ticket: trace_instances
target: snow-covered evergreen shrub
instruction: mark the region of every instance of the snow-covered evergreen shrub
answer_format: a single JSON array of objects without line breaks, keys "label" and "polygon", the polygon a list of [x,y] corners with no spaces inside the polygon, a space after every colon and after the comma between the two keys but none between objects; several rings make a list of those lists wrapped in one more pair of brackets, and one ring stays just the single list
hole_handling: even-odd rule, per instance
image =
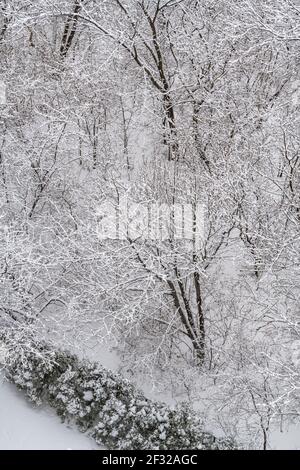
[{"label": "snow-covered evergreen shrub", "polygon": [[22,353],[22,359],[21,361],[17,351],[10,355],[10,359],[6,365],[7,377],[16,384],[19,389],[23,390],[34,403],[39,405],[44,401],[49,401],[49,388],[63,373],[71,364],[77,361],[76,357],[64,352],[58,351],[53,351],[45,345],[35,345]]},{"label": "snow-covered evergreen shrub", "polygon": [[104,443],[111,448],[123,450],[138,449],[152,450],[191,449],[228,449],[233,448],[233,444],[230,440],[220,439],[216,439],[213,435],[202,431],[202,424],[199,418],[193,415],[188,406],[184,404],[172,409],[160,403],[151,401],[144,398],[133,397],[133,399],[125,403],[113,398],[109,399],[101,411],[99,417],[99,423],[95,428],[93,435],[98,443]]},{"label": "snow-covered evergreen shrub", "polygon": [[[76,362],[78,363],[72,363],[65,371],[49,388],[49,402],[63,419],[69,419],[71,416],[83,431],[88,430],[99,420],[99,414],[111,396],[118,396],[127,383],[116,375],[97,364],[86,361]],[[133,393],[133,387],[128,384],[131,393]]]},{"label": "snow-covered evergreen shrub", "polygon": [[47,402],[54,408],[62,419],[76,423],[82,431],[88,431],[95,439],[97,443],[103,444],[110,449],[155,449],[159,450],[180,449],[226,449],[233,448],[233,444],[230,440],[217,439],[211,434],[202,431],[203,425],[198,416],[185,404],[173,409],[161,403],[149,400],[129,382],[119,375],[108,370],[98,364],[87,361],[81,361],[75,356],[63,351],[52,350],[48,345],[36,344],[32,348],[28,348],[20,361],[17,353],[12,353],[7,366],[8,377],[20,388],[24,390],[30,399],[36,403]]},{"label": "snow-covered evergreen shrub", "polygon": [[45,348],[45,355],[43,345],[38,345],[37,350],[32,342],[30,341],[26,344],[14,340],[11,333],[2,331],[0,334],[0,341],[6,348],[6,353],[4,366],[6,369],[8,378],[16,384],[18,388],[24,390],[30,399],[30,400],[39,405],[42,401],[41,398],[45,389],[47,388],[47,375],[51,373],[53,366],[51,358],[54,358],[54,353],[48,349]]}]

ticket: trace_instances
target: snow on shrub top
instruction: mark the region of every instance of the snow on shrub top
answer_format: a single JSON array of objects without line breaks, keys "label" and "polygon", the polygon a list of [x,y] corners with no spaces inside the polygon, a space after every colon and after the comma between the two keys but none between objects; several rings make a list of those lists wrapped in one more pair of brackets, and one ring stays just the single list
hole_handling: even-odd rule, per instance
[{"label": "snow on shrub top", "polygon": [[21,389],[25,391],[28,397],[37,404],[47,402],[54,408],[62,419],[76,423],[82,431],[87,431],[94,437],[97,442],[105,445],[110,449],[227,449],[233,448],[233,441],[225,439],[217,439],[213,435],[202,430],[203,425],[198,416],[191,410],[187,404],[182,404],[173,409],[162,403],[149,400],[138,390],[118,374],[114,373],[99,365],[85,360],[81,361],[75,356],[65,351],[53,350],[47,345],[35,343],[34,347],[28,348],[20,360],[18,354],[11,352],[7,368],[8,377]]}]

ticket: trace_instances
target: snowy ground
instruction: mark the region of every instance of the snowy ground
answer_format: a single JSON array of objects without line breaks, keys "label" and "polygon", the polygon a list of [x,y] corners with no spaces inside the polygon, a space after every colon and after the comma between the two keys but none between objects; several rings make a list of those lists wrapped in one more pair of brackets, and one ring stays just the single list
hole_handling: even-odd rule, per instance
[{"label": "snowy ground", "polygon": [[288,429],[283,429],[283,431],[278,430],[273,432],[270,440],[271,448],[275,450],[300,450],[300,424],[290,425]]},{"label": "snowy ground", "polygon": [[75,429],[71,429],[66,425],[61,423],[59,418],[51,410],[44,407],[35,408],[26,399],[21,392],[18,391],[15,386],[6,382],[0,373],[0,450],[33,450],[58,449],[64,450],[71,449],[99,449],[94,441],[81,433]]}]

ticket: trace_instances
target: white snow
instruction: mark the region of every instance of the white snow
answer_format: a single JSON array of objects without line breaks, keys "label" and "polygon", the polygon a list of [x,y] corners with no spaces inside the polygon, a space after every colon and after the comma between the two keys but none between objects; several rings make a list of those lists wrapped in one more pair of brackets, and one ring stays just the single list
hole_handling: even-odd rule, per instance
[{"label": "white snow", "polygon": [[5,360],[7,353],[7,349],[4,344],[4,343],[0,341],[0,364],[4,363],[5,361]]},{"label": "white snow", "polygon": [[300,424],[290,424],[288,428],[285,427],[282,431],[278,430],[271,433],[270,440],[270,445],[271,449],[276,450],[300,450]]},{"label": "white snow", "polygon": [[76,430],[70,428],[66,425],[62,423],[52,410],[44,407],[34,407],[14,385],[7,382],[0,373],[0,450],[43,450],[50,449],[54,450],[81,449],[86,450],[99,449],[95,441]]},{"label": "white snow", "polygon": [[93,399],[93,395],[92,391],[85,391],[83,397],[84,400],[88,402],[92,401]]}]

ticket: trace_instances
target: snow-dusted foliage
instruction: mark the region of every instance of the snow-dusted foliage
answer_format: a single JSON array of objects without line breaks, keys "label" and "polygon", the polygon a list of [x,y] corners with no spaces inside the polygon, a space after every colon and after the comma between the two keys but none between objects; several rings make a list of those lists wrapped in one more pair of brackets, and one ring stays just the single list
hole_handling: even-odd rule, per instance
[{"label": "snow-dusted foliage", "polygon": [[224,439],[217,439],[210,433],[203,432],[203,424],[200,419],[193,415],[191,410],[187,405],[183,404],[174,409],[171,409],[162,404],[147,400],[141,395],[133,396],[129,401],[115,397],[108,399],[100,413],[100,417],[99,424],[95,427],[94,436],[98,443],[106,442],[108,446],[118,449],[162,449],[166,450],[171,449],[221,449],[225,450],[235,447],[232,441]]},{"label": "snow-dusted foliage", "polygon": [[21,362],[17,354],[11,357],[7,369],[8,378],[27,394],[30,399],[36,404],[49,403],[57,412],[61,419],[76,423],[81,430],[92,435],[99,444],[103,444],[111,449],[233,449],[234,443],[228,439],[217,439],[212,434],[203,431],[203,423],[191,409],[185,403],[173,409],[161,403],[152,401],[148,399],[130,383],[119,375],[108,370],[98,364],[86,361],[79,361],[77,357],[66,352],[52,350],[45,345],[35,344],[35,353],[28,350]]}]

